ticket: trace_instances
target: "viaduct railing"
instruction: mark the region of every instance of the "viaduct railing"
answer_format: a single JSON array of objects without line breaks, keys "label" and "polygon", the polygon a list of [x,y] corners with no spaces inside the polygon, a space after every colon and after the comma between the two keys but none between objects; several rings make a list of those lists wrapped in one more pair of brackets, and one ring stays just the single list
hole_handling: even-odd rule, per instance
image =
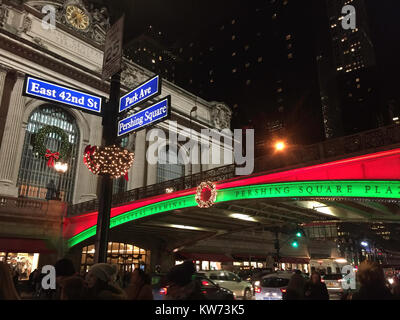
[{"label": "viaduct railing", "polygon": [[[392,125],[352,135],[330,140],[317,144],[305,146],[294,146],[290,147],[280,154],[270,154],[255,159],[255,173],[263,172],[268,173],[330,161],[400,147],[400,125]],[[235,165],[228,165],[176,179],[127,191],[113,196],[113,205],[116,205],[169,192],[187,189],[195,187],[205,180],[215,181],[219,181],[235,177]],[[98,210],[98,200],[94,200],[69,206],[67,213],[70,216],[78,215],[87,212]]]}]

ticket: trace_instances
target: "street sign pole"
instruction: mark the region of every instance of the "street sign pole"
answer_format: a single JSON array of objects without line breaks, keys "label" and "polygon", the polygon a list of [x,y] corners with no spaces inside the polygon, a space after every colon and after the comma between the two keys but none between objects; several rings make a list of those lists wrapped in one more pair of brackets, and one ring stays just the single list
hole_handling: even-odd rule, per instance
[{"label": "street sign pole", "polygon": [[[122,47],[124,16],[111,27],[106,39],[105,54],[103,65],[103,79],[107,79],[111,75],[110,97],[109,102],[104,108],[103,125],[103,142],[107,147],[117,143],[117,120],[119,104],[121,71],[122,53]],[[105,174],[100,180],[101,186],[99,198],[99,206],[96,230],[95,252],[94,263],[106,263],[107,259],[109,232],[111,208],[112,204],[113,186],[113,178]]]},{"label": "street sign pole", "polygon": [[[112,203],[113,185],[113,179],[107,175],[101,177],[101,188],[99,200],[99,206],[96,235],[95,248],[95,263],[107,263],[108,237],[109,233],[110,217]],[[118,105],[120,90],[120,72],[113,75],[111,79],[110,98],[109,102],[105,107],[103,121],[103,141],[106,146],[109,146],[116,143]]]}]

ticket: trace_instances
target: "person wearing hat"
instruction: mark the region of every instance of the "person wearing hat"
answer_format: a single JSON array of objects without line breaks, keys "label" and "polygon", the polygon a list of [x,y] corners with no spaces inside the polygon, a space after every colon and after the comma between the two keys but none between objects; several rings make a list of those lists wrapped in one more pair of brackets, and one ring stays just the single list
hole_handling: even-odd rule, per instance
[{"label": "person wearing hat", "polygon": [[92,266],[89,271],[86,277],[86,282],[89,290],[89,294],[88,298],[96,300],[125,300],[126,296],[125,292],[117,286],[116,281],[116,277],[118,272],[118,268],[116,265],[112,265],[104,263],[99,263]]},{"label": "person wearing hat", "polygon": [[205,298],[201,291],[199,284],[194,278],[196,269],[192,261],[185,261],[184,263],[176,266],[172,268],[166,277],[167,287],[167,291],[166,300],[204,300]]}]

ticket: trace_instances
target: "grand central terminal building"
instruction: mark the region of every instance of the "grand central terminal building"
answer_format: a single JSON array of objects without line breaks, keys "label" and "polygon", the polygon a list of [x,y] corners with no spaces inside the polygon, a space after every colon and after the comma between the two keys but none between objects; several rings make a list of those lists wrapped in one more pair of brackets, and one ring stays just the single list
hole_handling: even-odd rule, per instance
[{"label": "grand central terminal building", "polygon": [[[62,236],[63,219],[66,215],[69,206],[98,199],[99,188],[98,177],[90,172],[83,163],[84,148],[89,145],[102,145],[102,118],[64,106],[22,96],[25,75],[30,75],[105,97],[109,95],[110,83],[101,79],[105,36],[109,23],[106,13],[98,9],[86,8],[81,1],[2,1],[0,8],[0,141],[0,259],[21,267],[21,273],[28,273],[38,266],[51,263],[65,254]],[[114,182],[114,194],[179,178],[189,174],[212,169],[215,165],[204,165],[163,164],[149,165],[145,157],[148,146],[145,129],[122,139],[121,146],[135,153],[134,163],[129,172],[127,182],[123,177]],[[163,79],[162,86],[162,96],[171,95],[172,107],[171,120],[178,122],[178,129],[191,127],[197,131],[203,128],[225,129],[230,126],[231,111],[225,104],[206,101]],[[67,134],[72,147],[67,173],[61,174],[46,165],[46,161],[38,157],[33,151],[32,142],[39,129],[48,125],[59,127]],[[151,252],[149,243],[131,242],[109,242],[111,262],[127,261],[132,265],[142,263],[150,265]],[[155,74],[124,58],[121,76],[121,96]],[[45,30],[42,25],[43,14],[42,9],[47,3],[56,7],[56,29]],[[83,253],[77,258],[84,267],[92,263],[94,248],[93,243],[78,249]],[[72,8],[84,12],[88,19],[84,26],[75,24],[67,17]],[[46,200],[48,186],[51,181],[58,187],[60,200]],[[49,148],[57,147],[57,137],[51,135],[47,142]],[[156,126],[168,133],[168,121]]]}]

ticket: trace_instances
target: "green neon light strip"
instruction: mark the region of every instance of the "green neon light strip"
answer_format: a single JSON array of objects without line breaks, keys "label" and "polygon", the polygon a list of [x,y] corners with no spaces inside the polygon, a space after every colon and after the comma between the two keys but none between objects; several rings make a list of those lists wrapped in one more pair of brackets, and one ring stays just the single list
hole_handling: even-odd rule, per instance
[{"label": "green neon light strip", "polygon": [[[312,198],[319,197],[342,198],[371,198],[400,199],[400,181],[312,181],[308,182],[298,182],[255,185],[218,190],[216,203],[221,202],[249,199],[266,198]],[[156,203],[140,208],[132,210],[117,216],[110,219],[110,228],[132,221],[152,215],[172,210],[198,206],[193,195],[189,195]],[[68,246],[71,247],[95,235],[96,231],[96,225],[68,239]]]}]

